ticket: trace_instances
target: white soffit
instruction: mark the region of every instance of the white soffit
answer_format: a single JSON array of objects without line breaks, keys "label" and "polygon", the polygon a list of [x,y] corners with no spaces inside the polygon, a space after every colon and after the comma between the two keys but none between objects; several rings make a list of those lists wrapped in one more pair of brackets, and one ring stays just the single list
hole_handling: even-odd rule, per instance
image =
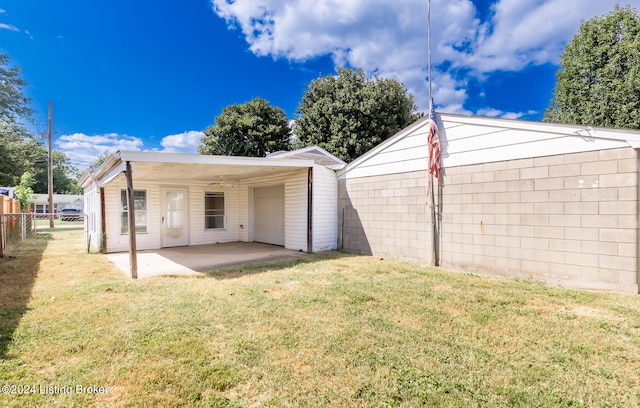
[{"label": "white soffit", "polygon": [[127,162],[131,162],[134,180],[156,181],[161,182],[181,181],[208,182],[216,181],[222,178],[229,181],[244,178],[276,174],[281,174],[314,166],[313,160],[272,159],[228,156],[197,155],[151,152],[121,151],[113,154],[95,174],[100,186],[110,182],[123,171]]}]

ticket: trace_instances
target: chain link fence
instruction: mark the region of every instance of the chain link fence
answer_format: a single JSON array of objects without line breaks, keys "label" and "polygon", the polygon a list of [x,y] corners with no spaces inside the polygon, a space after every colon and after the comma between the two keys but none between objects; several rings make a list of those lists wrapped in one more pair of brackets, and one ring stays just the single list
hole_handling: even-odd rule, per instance
[{"label": "chain link fence", "polygon": [[[72,234],[76,236],[79,231],[85,231],[86,215],[74,212],[53,214],[35,213],[17,213],[0,215],[0,258],[15,258],[34,255],[42,253],[51,239],[63,239],[67,235]],[[85,241],[88,245],[87,233],[84,233]]]}]

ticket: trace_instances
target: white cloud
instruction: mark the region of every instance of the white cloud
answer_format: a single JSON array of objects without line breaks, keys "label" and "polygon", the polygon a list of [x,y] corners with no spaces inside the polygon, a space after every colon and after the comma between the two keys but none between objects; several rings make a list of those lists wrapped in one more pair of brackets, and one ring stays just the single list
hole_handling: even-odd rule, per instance
[{"label": "white cloud", "polygon": [[[54,141],[55,148],[65,153],[70,159],[71,163],[82,170],[86,168],[100,156],[106,153],[111,153],[119,150],[128,151],[158,151],[159,149],[147,146],[145,146],[143,140],[135,136],[123,135],[115,133],[111,133],[96,135],[89,135],[81,133],[74,133],[76,134],[63,135]],[[163,152],[182,153],[196,153],[200,140],[204,134],[199,131],[187,131],[179,134],[170,135],[163,138],[160,143]]]},{"label": "white cloud", "polygon": [[200,131],[188,131],[179,134],[171,135],[164,137],[160,143],[164,149],[165,152],[178,153],[197,153],[197,148],[204,133]]},{"label": "white cloud", "polygon": [[496,117],[508,119],[518,119],[524,116],[529,115],[534,115],[540,112],[532,110],[528,110],[527,112],[505,112],[501,110],[497,109],[489,108],[482,108],[477,111],[476,114],[481,116]]},{"label": "white cloud", "polygon": [[80,133],[60,136],[54,143],[57,149],[65,153],[73,164],[80,169],[86,168],[101,155],[108,152],[114,152],[118,150],[130,150],[137,151],[142,149],[144,143],[140,138],[113,133],[98,135],[87,135]]},{"label": "white cloud", "polygon": [[1,23],[0,24],[0,29],[6,29],[12,31],[19,32],[20,30],[15,26],[7,24]]},{"label": "white cloud", "polygon": [[[231,26],[239,28],[245,36],[251,51],[257,55],[301,61],[327,55],[332,57],[336,65],[347,65],[361,69],[366,73],[393,78],[403,82],[423,110],[428,106],[427,67],[427,3],[422,0],[389,1],[380,0],[211,0],[215,12]],[[478,78],[497,71],[517,71],[533,64],[557,63],[560,52],[578,29],[581,21],[611,11],[619,0],[499,0],[493,4],[489,21],[481,21],[471,0],[432,0],[431,9],[433,67],[443,67],[433,71],[434,98],[441,107],[467,113],[463,107],[467,98],[466,85],[469,75]]]},{"label": "white cloud", "polygon": [[560,54],[566,44],[578,30],[581,21],[599,15],[603,15],[612,10],[619,1],[613,0],[550,0],[531,2],[516,0],[502,0],[492,6],[494,13],[491,23],[491,30],[479,37],[473,53],[466,58],[458,61],[459,64],[471,67],[478,72],[485,73],[500,70],[518,70],[530,64],[557,63]]},{"label": "white cloud", "polygon": [[[20,31],[16,26],[8,24],[0,23],[0,29],[6,29],[12,31],[18,32]],[[6,10],[2,9],[0,9],[0,14],[2,14],[6,13]]]}]

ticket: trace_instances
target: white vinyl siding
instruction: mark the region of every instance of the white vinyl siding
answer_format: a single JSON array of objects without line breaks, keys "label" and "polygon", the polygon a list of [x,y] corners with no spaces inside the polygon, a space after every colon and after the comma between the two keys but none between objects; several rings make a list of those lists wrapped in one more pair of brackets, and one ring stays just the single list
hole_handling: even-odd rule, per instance
[{"label": "white vinyl siding", "polygon": [[[592,137],[585,131],[557,127],[549,124],[521,122],[521,123],[489,118],[471,118],[442,114],[438,123],[442,148],[442,168],[448,168],[466,165],[570,153],[629,147],[627,141],[608,138]],[[408,127],[350,164],[338,175],[340,179],[356,178],[427,170],[428,158],[427,136],[428,124],[423,120]]]},{"label": "white vinyl siding", "polygon": [[290,249],[306,251],[307,249],[307,170],[305,170],[289,177],[285,186],[285,247]]},{"label": "white vinyl siding", "polygon": [[312,252],[322,251],[336,249],[337,245],[337,227],[338,221],[336,204],[338,200],[338,193],[337,180],[334,171],[323,166],[315,165],[313,169],[313,195],[312,197],[313,209],[312,215],[313,219],[313,235]]},{"label": "white vinyl siding", "polygon": [[[106,252],[120,252],[129,250],[129,235],[121,233],[121,190],[126,187],[124,181],[116,181],[104,188],[106,236]],[[147,194],[147,233],[136,233],[136,246],[138,250],[161,248],[160,212],[160,187],[156,185],[142,184],[134,184],[135,190],[146,190]]]},{"label": "white vinyl siding", "polygon": [[[234,242],[242,240],[238,231],[238,186],[221,188],[217,186],[192,186],[189,187],[189,200],[190,222],[189,227],[190,241],[190,245],[198,245],[214,243]],[[224,193],[225,214],[224,228],[207,229],[205,225],[205,203],[204,196],[206,192],[219,192]]]},{"label": "white vinyl siding", "polygon": [[84,210],[87,215],[87,218],[85,224],[85,229],[91,252],[98,252],[101,248],[101,238],[102,234],[101,227],[102,223],[101,216],[100,191],[96,183],[92,182],[84,192]]}]

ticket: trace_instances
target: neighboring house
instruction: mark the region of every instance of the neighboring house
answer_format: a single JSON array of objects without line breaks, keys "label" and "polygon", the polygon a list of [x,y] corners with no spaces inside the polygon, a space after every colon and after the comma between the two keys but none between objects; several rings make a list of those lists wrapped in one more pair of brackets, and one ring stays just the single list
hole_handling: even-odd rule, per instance
[{"label": "neighboring house", "polygon": [[49,211],[48,207],[48,194],[32,194],[35,198],[32,209],[33,213],[40,213],[59,212],[64,209],[71,208],[78,210],[82,213],[84,208],[84,195],[52,194],[54,208],[53,211]]},{"label": "neighboring house", "polygon": [[[63,209],[68,208],[72,208],[83,212],[84,204],[84,195],[53,194],[54,212],[59,212]],[[32,206],[32,212],[37,213],[48,213],[48,194],[32,194],[35,200]],[[0,194],[13,198],[13,192],[14,188],[10,187],[0,187]]]},{"label": "neighboring house", "polygon": [[346,164],[318,147],[291,152],[279,152],[267,158],[236,157],[146,152],[120,151],[110,155],[98,169],[85,172],[79,183],[85,190],[85,211],[88,217],[86,226],[92,249],[107,252],[129,251],[128,212],[125,171],[127,163],[131,165],[134,197],[137,249],[155,249],[166,247],[241,241],[254,241],[283,246],[289,249],[311,252],[335,249],[337,240],[337,183],[335,171]]},{"label": "neighboring house", "polygon": [[442,149],[442,182],[435,185],[438,229],[435,255],[433,249],[431,213],[427,198],[428,117],[417,121],[357,159],[338,172],[339,196],[339,248],[347,252],[402,258],[430,263],[434,255],[440,265],[446,268],[534,279],[571,287],[639,292],[638,244],[639,191],[638,186],[640,132],[448,114],[442,114],[437,116]]},{"label": "neighboring house", "polygon": [[10,198],[13,198],[13,188],[9,187],[0,187],[0,195],[3,195]]}]

